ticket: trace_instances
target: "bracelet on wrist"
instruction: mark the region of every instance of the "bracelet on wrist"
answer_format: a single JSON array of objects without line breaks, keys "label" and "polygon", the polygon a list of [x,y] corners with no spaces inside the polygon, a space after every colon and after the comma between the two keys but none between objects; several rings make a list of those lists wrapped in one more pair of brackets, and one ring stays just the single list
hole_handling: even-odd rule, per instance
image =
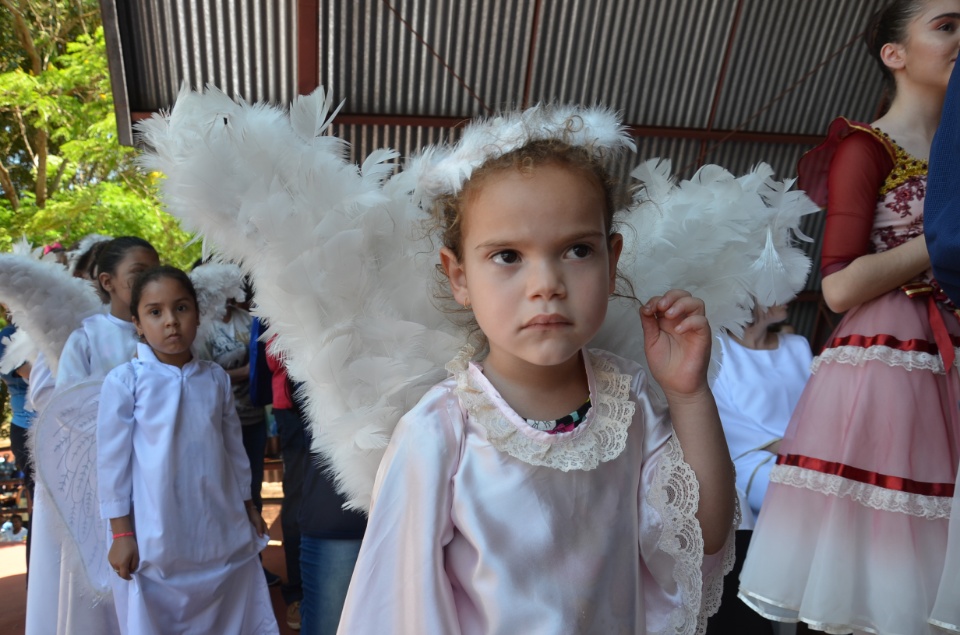
[{"label": "bracelet on wrist", "polygon": [[114,533],[112,537],[115,540],[119,538],[126,537],[131,537],[135,536],[135,533],[131,531],[131,532]]}]

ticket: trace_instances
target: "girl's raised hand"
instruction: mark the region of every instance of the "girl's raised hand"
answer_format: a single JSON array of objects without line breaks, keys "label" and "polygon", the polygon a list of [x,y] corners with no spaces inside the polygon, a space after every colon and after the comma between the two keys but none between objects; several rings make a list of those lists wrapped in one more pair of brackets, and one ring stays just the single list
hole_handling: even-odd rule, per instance
[{"label": "girl's raised hand", "polygon": [[708,388],[707,375],[711,345],[711,331],[705,315],[704,302],[685,291],[674,289],[661,296],[651,298],[640,310],[641,323],[644,331],[645,351],[652,375],[669,397],[692,396]]},{"label": "girl's raised hand", "polygon": [[131,580],[131,574],[137,570],[139,563],[139,552],[137,543],[134,536],[124,536],[114,540],[108,553],[108,561],[111,566],[118,575],[125,580]]}]

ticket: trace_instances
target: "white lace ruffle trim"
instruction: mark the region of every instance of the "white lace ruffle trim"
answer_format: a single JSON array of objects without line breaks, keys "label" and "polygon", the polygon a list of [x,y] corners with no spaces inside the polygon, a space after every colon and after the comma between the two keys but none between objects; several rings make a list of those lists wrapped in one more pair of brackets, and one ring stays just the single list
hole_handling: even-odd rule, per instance
[{"label": "white lace ruffle trim", "polygon": [[735,559],[734,533],[741,520],[738,506],[726,545],[721,566],[714,568],[707,577],[703,577],[704,544],[701,528],[696,517],[699,503],[699,485],[693,470],[684,460],[681,446],[674,435],[667,442],[664,455],[660,458],[650,491],[649,504],[661,515],[664,531],[658,547],[674,559],[674,577],[680,590],[681,604],[674,611],[669,625],[657,634],[704,634],[708,618],[717,611],[721,603],[724,577],[733,568]]},{"label": "white lace ruffle trim", "polygon": [[[857,346],[840,346],[826,350],[814,359],[811,366],[811,372],[816,373],[822,363],[836,363],[852,365],[862,365],[868,361],[880,361],[889,366],[901,367],[910,370],[924,370],[939,374],[944,374],[943,362],[940,356],[918,351],[904,351],[884,346],[871,346],[866,348]],[[955,365],[960,367],[960,349],[956,349],[957,355]]]},{"label": "white lace ruffle trim", "polygon": [[612,363],[602,358],[588,355],[595,377],[595,395],[593,406],[592,419],[580,433],[569,437],[558,435],[547,441],[541,441],[525,435],[501,413],[499,409],[475,383],[468,370],[473,351],[472,347],[465,347],[446,367],[456,378],[458,395],[471,418],[487,430],[487,438],[496,449],[530,465],[549,467],[563,471],[595,469],[600,463],[612,460],[621,454],[626,446],[628,428],[632,422],[636,405],[630,398],[631,377],[618,372]]},{"label": "white lace ruffle trim", "polygon": [[770,473],[770,482],[812,490],[823,494],[849,498],[864,506],[883,511],[896,512],[927,519],[945,519],[950,517],[952,505],[952,497],[928,496],[898,491],[847,479],[843,477],[794,466],[776,465]]}]

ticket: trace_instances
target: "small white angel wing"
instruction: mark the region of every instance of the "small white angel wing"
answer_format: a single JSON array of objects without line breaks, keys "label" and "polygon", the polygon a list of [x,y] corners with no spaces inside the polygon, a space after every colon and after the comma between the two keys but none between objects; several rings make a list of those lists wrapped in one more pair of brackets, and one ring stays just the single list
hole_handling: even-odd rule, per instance
[{"label": "small white angel wing", "polygon": [[59,356],[68,337],[81,323],[83,319],[102,310],[102,304],[90,282],[71,276],[61,264],[37,260],[25,255],[9,254],[0,254],[0,301],[8,307],[17,326],[26,332],[45,355],[52,372],[56,373]]},{"label": "small white angel wing", "polygon": [[223,319],[226,314],[226,306],[229,299],[244,300],[243,270],[236,264],[210,262],[196,268],[188,274],[196,292],[200,321],[196,342],[207,342],[213,334],[212,326]]},{"label": "small white angel wing", "polygon": [[76,548],[76,552],[63,557],[79,556],[85,576],[95,594],[104,598],[111,593],[110,578],[113,574],[107,561],[106,526],[100,517],[97,474],[96,428],[102,380],[80,383],[59,392],[40,413],[30,429],[29,443],[37,477],[51,494],[54,504],[52,508],[62,517],[65,543]]},{"label": "small white angel wing", "polygon": [[33,340],[27,332],[21,329],[15,332],[10,338],[4,338],[4,351],[2,357],[0,357],[0,374],[9,374],[22,366],[26,363],[33,363],[36,359],[37,354],[39,350]]}]

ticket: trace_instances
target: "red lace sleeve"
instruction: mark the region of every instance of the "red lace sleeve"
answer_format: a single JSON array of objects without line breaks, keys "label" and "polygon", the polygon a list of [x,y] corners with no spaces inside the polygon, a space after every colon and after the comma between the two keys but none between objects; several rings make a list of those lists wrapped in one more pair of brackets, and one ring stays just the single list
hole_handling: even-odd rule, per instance
[{"label": "red lace sleeve", "polygon": [[800,186],[819,204],[828,208],[821,258],[821,274],[825,276],[844,268],[855,259],[870,252],[870,237],[880,188],[893,167],[892,149],[867,126],[839,118],[832,124],[826,141],[803,157],[798,167]]}]

